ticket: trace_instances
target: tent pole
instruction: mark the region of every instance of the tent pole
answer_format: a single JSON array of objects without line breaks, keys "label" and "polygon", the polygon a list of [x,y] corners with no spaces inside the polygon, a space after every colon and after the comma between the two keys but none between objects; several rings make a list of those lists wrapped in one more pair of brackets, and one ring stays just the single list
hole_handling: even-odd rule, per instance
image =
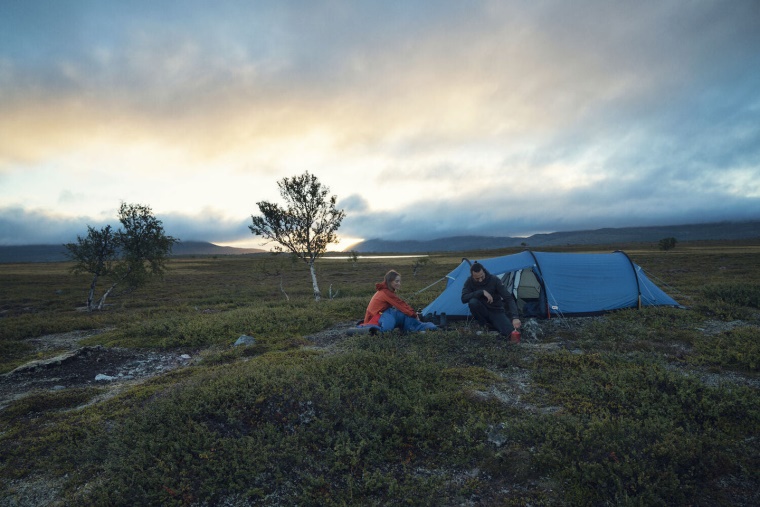
[{"label": "tent pole", "polygon": [[637,298],[638,302],[637,307],[638,311],[642,309],[641,298],[641,289],[638,275],[636,271],[635,265],[631,258],[624,251],[620,250],[616,250],[616,251],[612,253],[619,253],[625,256],[628,261],[631,268],[633,272],[634,278],[636,282]]}]

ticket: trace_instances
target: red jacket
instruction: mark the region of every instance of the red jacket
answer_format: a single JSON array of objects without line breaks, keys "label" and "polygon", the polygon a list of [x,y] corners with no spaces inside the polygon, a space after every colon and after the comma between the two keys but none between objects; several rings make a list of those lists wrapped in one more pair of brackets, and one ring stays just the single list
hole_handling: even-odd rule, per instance
[{"label": "red jacket", "polygon": [[377,326],[381,313],[392,307],[411,317],[416,318],[417,315],[414,309],[400,298],[391,290],[387,286],[384,281],[376,284],[377,291],[371,299],[366,310],[363,324],[373,324]]}]

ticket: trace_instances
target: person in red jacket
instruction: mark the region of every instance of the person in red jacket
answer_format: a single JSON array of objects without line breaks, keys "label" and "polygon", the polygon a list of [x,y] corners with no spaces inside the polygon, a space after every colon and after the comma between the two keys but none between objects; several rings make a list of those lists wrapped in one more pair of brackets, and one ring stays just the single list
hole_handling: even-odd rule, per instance
[{"label": "person in red jacket", "polygon": [[438,328],[434,323],[420,321],[416,311],[396,294],[401,285],[401,275],[393,269],[386,273],[383,282],[376,283],[376,292],[371,299],[366,310],[364,320],[361,326],[371,326],[381,332],[385,332],[398,328],[404,331],[419,331],[434,330]]}]

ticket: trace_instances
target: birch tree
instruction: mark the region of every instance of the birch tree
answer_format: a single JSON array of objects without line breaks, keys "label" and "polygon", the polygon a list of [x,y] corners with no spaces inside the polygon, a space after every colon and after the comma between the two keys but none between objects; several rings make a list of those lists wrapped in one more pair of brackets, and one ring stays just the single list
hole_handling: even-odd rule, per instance
[{"label": "birch tree", "polygon": [[[165,234],[161,221],[155,218],[150,207],[137,204],[122,203],[119,212],[119,219],[122,225],[121,229],[114,231],[110,225],[98,230],[88,226],[88,235],[84,237],[78,236],[76,243],[64,244],[68,256],[75,264],[71,271],[75,273],[89,273],[93,275],[87,301],[87,311],[102,309],[108,296],[121,284],[129,291],[144,285],[152,276],[160,276],[164,274],[167,257],[177,239]],[[96,286],[101,279],[106,279],[109,285],[96,303],[95,298]]]},{"label": "birch tree", "polygon": [[336,232],[345,216],[345,212],[336,208],[337,196],[328,197],[329,188],[321,184],[316,176],[307,171],[301,175],[283,179],[278,182],[279,192],[285,203],[284,207],[276,203],[265,201],[256,202],[261,214],[257,216],[252,215],[252,224],[248,226],[252,233],[277,244],[273,247],[274,251],[287,250],[309,266],[315,300],[320,300],[321,296],[316,275],[315,262],[318,257],[325,253],[328,245],[338,241]]}]

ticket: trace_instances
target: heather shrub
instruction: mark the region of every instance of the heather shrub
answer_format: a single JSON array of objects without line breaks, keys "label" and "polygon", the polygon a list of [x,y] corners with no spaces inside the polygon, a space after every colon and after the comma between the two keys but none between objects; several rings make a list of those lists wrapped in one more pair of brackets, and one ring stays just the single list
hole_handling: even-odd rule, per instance
[{"label": "heather shrub", "polygon": [[709,300],[718,300],[730,304],[760,309],[760,284],[755,284],[742,282],[727,284],[714,284],[706,286],[702,291],[705,298]]},{"label": "heather shrub", "polygon": [[694,364],[754,372],[760,371],[760,342],[759,338],[760,330],[757,326],[743,326],[711,336],[702,336],[697,339],[694,344],[695,353],[689,357],[690,362]]}]

